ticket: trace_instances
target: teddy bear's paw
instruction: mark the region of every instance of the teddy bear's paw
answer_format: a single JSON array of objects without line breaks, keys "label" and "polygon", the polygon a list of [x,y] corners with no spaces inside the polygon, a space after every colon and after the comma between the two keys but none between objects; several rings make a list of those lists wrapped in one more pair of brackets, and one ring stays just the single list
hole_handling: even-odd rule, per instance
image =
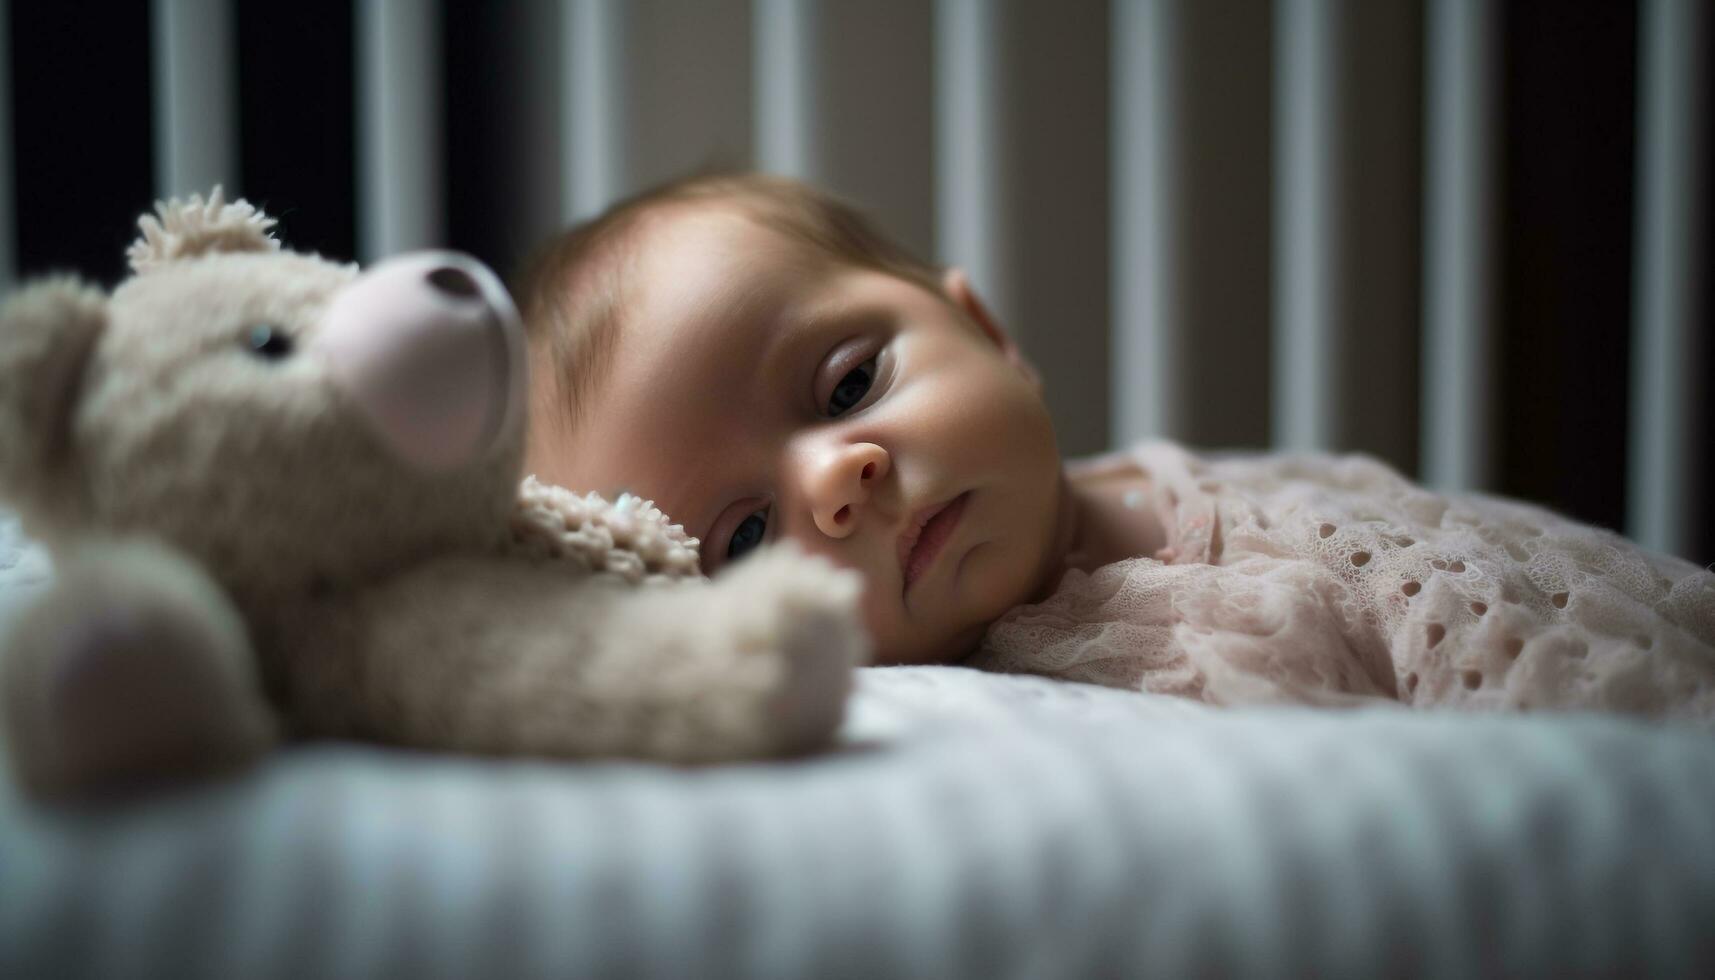
[{"label": "teddy bear's paw", "polygon": [[575,561],[591,571],[613,573],[634,584],[647,580],[671,580],[698,575],[698,542],[649,502],[625,493],[612,502],[594,493],[578,494],[528,475],[520,484],[518,505],[512,518],[511,547],[532,557]]},{"label": "teddy bear's paw", "polygon": [[747,646],[760,643],[794,653],[823,648],[832,638],[840,638],[844,647],[862,639],[861,629],[857,629],[856,606],[862,590],[861,577],[853,571],[837,567],[823,559],[809,555],[790,541],[766,548],[721,572],[711,582],[716,602],[728,609]]},{"label": "teddy bear's paw", "polygon": [[151,549],[137,547],[103,563],[73,561],[63,568],[56,588],[22,615],[9,638],[1,670],[8,744],[20,782],[39,797],[68,798],[141,789],[157,782],[223,770],[247,761],[274,744],[274,720],[258,694],[245,629],[236,612],[189,565]]},{"label": "teddy bear's paw", "polygon": [[808,555],[789,543],[764,550],[715,579],[715,592],[732,594],[738,644],[756,655],[779,658],[761,710],[773,750],[788,754],[811,750],[827,742],[840,723],[853,680],[852,669],[869,658],[868,641],[856,610],[863,583],[857,574]]}]

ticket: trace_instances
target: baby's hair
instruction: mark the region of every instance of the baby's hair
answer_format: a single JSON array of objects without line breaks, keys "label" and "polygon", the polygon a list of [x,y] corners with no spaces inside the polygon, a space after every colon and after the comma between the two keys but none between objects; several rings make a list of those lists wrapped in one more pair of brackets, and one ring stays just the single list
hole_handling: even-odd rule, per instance
[{"label": "baby's hair", "polygon": [[633,255],[634,231],[644,216],[676,206],[725,206],[836,261],[897,276],[943,297],[940,270],[882,234],[855,207],[800,181],[764,174],[738,172],[697,175],[672,181],[614,204],[598,217],[564,230],[537,247],[513,284],[529,338],[534,371],[551,371],[552,380],[543,391],[563,408],[562,422],[575,427],[591,397],[590,388],[606,369],[619,327],[619,305],[632,284],[627,273]]}]

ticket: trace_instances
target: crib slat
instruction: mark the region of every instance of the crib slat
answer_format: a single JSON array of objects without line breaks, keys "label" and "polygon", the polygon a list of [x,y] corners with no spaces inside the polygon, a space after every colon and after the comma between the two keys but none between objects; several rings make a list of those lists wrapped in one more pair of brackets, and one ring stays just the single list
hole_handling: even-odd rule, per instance
[{"label": "crib slat", "polygon": [[1495,256],[1493,225],[1495,166],[1494,137],[1497,27],[1494,8],[1485,0],[1431,0],[1426,20],[1427,134],[1424,157],[1425,185],[1424,319],[1421,433],[1423,478],[1436,488],[1453,491],[1482,489],[1492,486],[1496,431],[1492,290]]},{"label": "crib slat", "polygon": [[160,198],[207,192],[219,182],[231,199],[239,196],[235,58],[236,36],[231,0],[156,0],[152,8],[154,61],[153,80],[156,132],[154,137],[156,192]]},{"label": "crib slat", "polygon": [[1302,450],[1332,447],[1339,438],[1336,415],[1346,398],[1338,388],[1340,294],[1335,285],[1341,259],[1334,221],[1343,129],[1337,117],[1339,19],[1330,0],[1281,0],[1276,7],[1275,281],[1274,285],[1273,442],[1276,448]]},{"label": "crib slat", "polygon": [[1209,447],[1259,447],[1269,442],[1270,358],[1270,114],[1271,18],[1251,0],[1130,0],[1114,7],[1112,133],[1112,256],[1113,346],[1112,379],[1115,437],[1121,441],[1159,434]]},{"label": "crib slat", "polygon": [[627,5],[616,0],[567,0],[562,7],[562,121],[561,134],[564,219],[572,222],[592,217],[619,195],[627,165],[622,127],[627,118],[631,93],[626,88],[622,60],[627,47],[629,18]]},{"label": "crib slat", "polygon": [[1008,262],[1014,253],[1002,245],[1010,239],[1012,170],[1008,151],[1009,74],[1001,64],[1005,42],[1002,33],[1007,6],[988,0],[936,0],[935,13],[936,175],[936,254],[941,262],[962,267],[996,313],[1017,331],[1013,289],[1018,271]]},{"label": "crib slat", "polygon": [[444,236],[440,105],[440,18],[435,0],[359,0],[357,11],[359,216],[358,249],[360,259],[367,262],[401,251],[441,244]]},{"label": "crib slat", "polygon": [[1276,6],[1275,200],[1273,426],[1275,444],[1283,449],[1361,451],[1383,459],[1409,474],[1417,470],[1421,189],[1422,43],[1420,9],[1408,0],[1354,4],[1332,0],[1281,0]]},{"label": "crib slat", "polygon": [[821,170],[812,129],[815,123],[814,94],[818,88],[817,65],[814,49],[820,5],[799,0],[755,0],[753,18],[755,153],[758,166],[766,171],[808,180]]},{"label": "crib slat", "polygon": [[1175,171],[1177,125],[1174,58],[1180,34],[1180,5],[1172,0],[1119,0],[1113,7],[1112,188],[1113,207],[1112,250],[1113,340],[1111,429],[1119,442],[1128,443],[1153,435],[1181,436],[1187,423],[1187,393],[1177,384],[1184,375],[1177,315],[1180,281],[1170,230],[1177,225]]},{"label": "crib slat", "polygon": [[1708,186],[1708,148],[1703,139],[1708,117],[1707,5],[1699,0],[1647,0],[1640,8],[1637,128],[1637,189],[1634,200],[1633,349],[1626,523],[1628,534],[1650,549],[1689,556],[1701,531],[1699,511],[1707,513],[1706,492],[1698,466],[1711,455],[1701,423],[1708,391],[1703,345],[1710,343],[1699,294],[1700,278],[1708,274],[1707,247],[1700,228]]}]

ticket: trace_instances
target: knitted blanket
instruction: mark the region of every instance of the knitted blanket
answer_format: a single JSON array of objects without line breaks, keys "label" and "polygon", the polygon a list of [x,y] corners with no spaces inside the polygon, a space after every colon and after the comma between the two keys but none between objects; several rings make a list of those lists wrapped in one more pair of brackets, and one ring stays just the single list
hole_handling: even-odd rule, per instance
[{"label": "knitted blanket", "polygon": [[1161,515],[1169,540],[1162,552],[1086,572],[1070,571],[1050,599],[1014,610],[991,627],[970,665],[1182,695],[1216,703],[1274,702],[1451,705],[1482,710],[1594,709],[1715,723],[1715,574],[1677,558],[1650,553],[1613,532],[1578,523],[1540,507],[1485,495],[1431,493],[1369,456],[1302,454],[1200,455],[1160,440],[1087,462],[1086,467],[1137,465],[1151,481],[1146,503]]}]

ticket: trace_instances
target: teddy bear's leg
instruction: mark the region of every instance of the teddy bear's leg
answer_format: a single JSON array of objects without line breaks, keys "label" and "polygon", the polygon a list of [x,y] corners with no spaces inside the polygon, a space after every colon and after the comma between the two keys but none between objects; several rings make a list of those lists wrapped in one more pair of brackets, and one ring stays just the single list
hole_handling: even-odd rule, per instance
[{"label": "teddy bear's leg", "polygon": [[159,545],[124,543],[87,547],[61,561],[53,589],[21,613],[0,651],[0,687],[8,748],[16,778],[30,792],[42,798],[68,798],[139,789],[158,781],[191,777],[235,766],[258,755],[275,741],[275,723],[260,694],[244,622],[223,592],[192,563]]},{"label": "teddy bear's leg", "polygon": [[706,641],[724,643],[777,663],[773,687],[764,695],[754,734],[778,753],[796,753],[820,747],[831,738],[843,718],[845,702],[852,688],[852,669],[870,658],[869,642],[854,613],[862,585],[855,574],[836,570],[819,560],[808,560],[792,546],[776,547],[734,567],[710,583],[697,627]]},{"label": "teddy bear's leg", "polygon": [[[796,754],[824,745],[841,722],[855,667],[868,648],[855,609],[861,584],[854,574],[776,547],[755,556],[714,580],[692,579],[638,586],[513,560],[454,560],[423,569],[359,599],[318,634],[291,637],[289,649],[319,652],[289,662],[293,727],[317,735],[363,735],[423,748],[566,757],[619,756],[684,763],[712,762]],[[361,648],[340,645],[340,637],[363,637]],[[361,684],[350,683],[351,665],[361,663]]]},{"label": "teddy bear's leg", "polygon": [[855,611],[860,579],[789,547],[773,547],[713,578],[627,591],[611,599],[599,630],[590,636],[579,673],[586,681],[573,694],[585,718],[603,720],[591,730],[615,741],[597,748],[604,754],[639,755],[677,762],[709,762],[797,754],[824,746],[838,729],[853,681],[852,669],[868,657],[868,645]]}]

